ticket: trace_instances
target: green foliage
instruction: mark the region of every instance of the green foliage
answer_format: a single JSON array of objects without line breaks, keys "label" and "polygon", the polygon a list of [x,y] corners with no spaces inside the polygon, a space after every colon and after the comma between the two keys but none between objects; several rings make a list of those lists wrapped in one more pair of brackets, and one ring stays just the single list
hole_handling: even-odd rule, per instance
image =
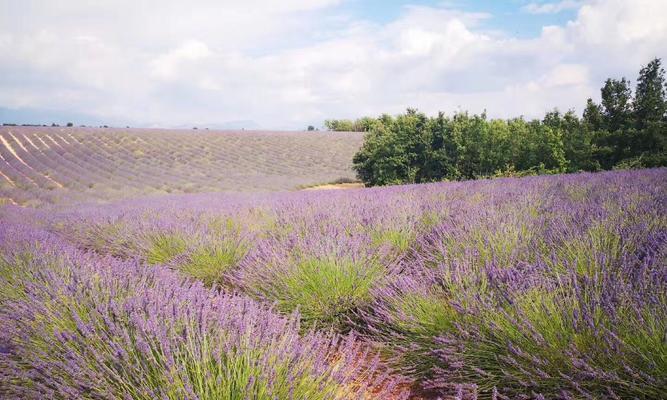
[{"label": "green foliage", "polygon": [[[513,380],[528,382],[537,373],[540,377],[540,390],[544,393],[558,393],[563,387],[563,374],[568,377],[577,370],[576,360],[568,355],[574,350],[587,356],[587,364],[594,370],[610,371],[610,382],[624,380],[613,376],[622,377],[627,374],[627,366],[651,365],[662,372],[667,368],[667,364],[660,354],[664,354],[665,344],[658,332],[664,328],[664,322],[657,322],[655,316],[650,316],[648,307],[638,313],[628,307],[619,308],[617,319],[612,320],[599,304],[591,306],[578,300],[572,288],[564,286],[554,290],[534,288],[513,299],[511,304],[505,305],[503,313],[492,309],[475,323],[486,327],[464,347],[464,360],[471,364],[480,366],[485,373],[478,382],[481,388],[486,390],[507,385]],[[602,393],[610,383],[602,379],[591,379],[584,385],[586,389]],[[598,331],[613,328],[618,334],[617,342],[611,343],[600,340]],[[591,316],[590,324],[577,325],[574,321],[587,306]],[[593,285],[584,289],[584,299],[598,299],[600,288]],[[632,388],[611,384],[618,395],[630,398],[634,392]],[[659,394],[647,386],[644,395],[648,398],[659,398]],[[622,358],[611,350],[616,346],[621,349]],[[638,322],[647,316],[647,321]],[[523,350],[517,353],[513,348]]]},{"label": "green foliage", "polygon": [[151,265],[167,263],[185,252],[187,248],[187,244],[184,238],[176,234],[166,233],[156,233],[151,235],[150,234],[148,248],[146,254],[146,261]]},{"label": "green foliage", "polygon": [[[384,327],[394,334],[393,339],[384,341],[389,346],[410,348],[413,350],[400,355],[399,359],[395,360],[399,366],[406,366],[413,371],[414,376],[423,377],[429,376],[431,367],[439,362],[436,354],[430,350],[437,346],[435,338],[452,333],[456,329],[455,324],[461,320],[461,316],[450,304],[443,290],[435,287],[425,293],[415,292],[408,293],[394,298],[388,304],[389,323]],[[392,349],[386,349],[391,354]]]},{"label": "green foliage", "polygon": [[630,86],[630,82],[624,78],[619,80],[615,79],[607,79],[601,90],[601,94],[603,111],[603,120],[606,130],[613,131],[624,129],[628,127],[631,120],[632,110],[632,92]]},{"label": "green foliage", "polygon": [[25,283],[31,281],[33,278],[32,270],[29,266],[35,256],[31,253],[27,251],[10,257],[0,254],[0,307],[3,307],[7,301],[25,297],[24,287]]},{"label": "green foliage", "polygon": [[383,115],[375,119],[364,118],[356,121],[342,120],[326,121],[327,127],[332,130],[355,130],[367,132],[363,146],[353,158],[354,168],[359,178],[369,186],[469,179],[493,176],[516,176],[635,167],[655,167],[667,165],[667,105],[664,74],[660,59],[655,59],[640,71],[634,101],[629,81],[625,79],[608,79],[601,90],[601,106],[589,99],[581,119],[572,111],[563,114],[556,110],[548,112],[542,120],[508,119],[487,119],[486,114],[473,115],[461,111],[448,118],[443,113],[431,118],[413,109],[395,117]]},{"label": "green foliage", "polygon": [[179,264],[178,269],[186,275],[199,280],[208,286],[216,286],[224,283],[224,274],[236,265],[247,252],[247,247],[242,244],[231,241],[222,241],[224,242],[201,246],[192,251],[187,257],[185,262]]},{"label": "green foliage", "polygon": [[398,230],[391,229],[387,230],[377,230],[371,233],[373,244],[377,246],[389,246],[395,253],[402,254],[408,250],[415,239],[415,233],[404,230]]},{"label": "green foliage", "polygon": [[117,221],[104,221],[104,222],[85,224],[74,223],[72,224],[55,224],[52,229],[72,241],[77,243],[83,249],[95,252],[99,254],[111,255],[119,258],[126,259],[134,257],[140,250],[141,245],[137,243],[131,231],[125,222]]},{"label": "green foliage", "polygon": [[638,79],[634,103],[634,110],[636,123],[638,129],[643,129],[650,125],[664,120],[667,112],[667,96],[665,90],[665,72],[661,65],[661,59],[654,59],[648,65],[641,69]]},{"label": "green foliage", "polygon": [[345,119],[335,120],[325,120],[324,125],[328,130],[333,131],[358,132],[366,132],[371,130],[379,124],[381,124],[379,120],[369,117],[363,117],[353,121]]},{"label": "green foliage", "polygon": [[328,130],[335,131],[354,131],[354,122],[350,120],[343,119],[341,120],[325,120],[324,125]]},{"label": "green foliage", "polygon": [[356,309],[370,300],[371,290],[383,273],[381,265],[366,265],[347,260],[309,259],[302,262],[291,271],[280,278],[277,303],[278,308],[285,312],[290,312],[298,309],[301,315],[301,322],[308,327],[317,325],[342,330],[346,326],[348,319]]}]

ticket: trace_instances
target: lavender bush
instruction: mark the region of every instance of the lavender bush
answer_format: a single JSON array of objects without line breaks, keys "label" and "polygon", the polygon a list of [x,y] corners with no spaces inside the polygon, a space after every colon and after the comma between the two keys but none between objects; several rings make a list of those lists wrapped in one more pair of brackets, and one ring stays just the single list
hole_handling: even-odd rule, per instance
[{"label": "lavender bush", "polygon": [[391,274],[391,267],[383,263],[383,252],[373,245],[367,235],[355,235],[330,225],[325,228],[314,222],[310,227],[304,226],[304,231],[309,233],[290,232],[284,235],[276,235],[258,242],[255,249],[245,258],[232,278],[243,292],[270,303],[275,303],[278,309],[287,313],[298,310],[306,327],[317,326],[327,329],[345,330],[353,313],[370,302],[372,289],[380,284],[385,277]]}]

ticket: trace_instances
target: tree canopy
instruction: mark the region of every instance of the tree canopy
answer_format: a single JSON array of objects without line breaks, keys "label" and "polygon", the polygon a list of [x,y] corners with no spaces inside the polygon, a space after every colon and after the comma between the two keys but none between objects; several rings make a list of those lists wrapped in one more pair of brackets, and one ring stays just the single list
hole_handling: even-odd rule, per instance
[{"label": "tree canopy", "polygon": [[589,98],[581,118],[572,111],[564,113],[554,109],[540,119],[527,120],[521,117],[509,119],[488,119],[485,113],[478,115],[459,112],[450,117],[441,112],[436,117],[430,117],[414,109],[409,109],[403,114],[392,116],[384,114],[377,118],[363,118],[355,121],[343,120],[329,120],[324,123],[331,130],[367,131],[363,145],[353,160],[358,177],[369,186],[393,184],[472,179],[483,177],[571,172],[633,167],[654,167],[667,165],[667,97],[665,93],[665,73],[657,57],[641,69],[633,97],[630,82],[624,78],[606,80],[601,90],[601,105]]}]

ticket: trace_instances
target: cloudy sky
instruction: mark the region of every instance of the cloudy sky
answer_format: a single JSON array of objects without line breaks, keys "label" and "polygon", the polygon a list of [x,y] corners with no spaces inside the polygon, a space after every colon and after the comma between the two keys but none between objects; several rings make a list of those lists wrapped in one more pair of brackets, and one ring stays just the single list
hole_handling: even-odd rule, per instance
[{"label": "cloudy sky", "polygon": [[311,124],[319,127],[326,118],[345,118],[401,112],[408,106],[427,112],[484,111],[494,117],[526,116],[536,117],[553,108],[581,110],[587,97],[599,98],[599,89],[605,77],[627,77],[634,80],[640,67],[654,57],[667,57],[667,0],[464,1],[332,0],[207,0],[191,1],[159,0],[0,0],[0,122],[66,122],[144,126],[179,127],[194,126],[299,129]]}]

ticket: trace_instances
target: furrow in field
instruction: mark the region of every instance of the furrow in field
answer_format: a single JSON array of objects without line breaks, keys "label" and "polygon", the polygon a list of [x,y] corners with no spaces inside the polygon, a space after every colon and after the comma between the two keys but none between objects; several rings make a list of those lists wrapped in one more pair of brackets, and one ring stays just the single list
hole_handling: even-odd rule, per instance
[{"label": "furrow in field", "polygon": [[34,149],[39,151],[43,153],[43,151],[38,147],[35,144],[30,138],[28,135],[24,134],[23,136],[26,140]]},{"label": "furrow in field", "polygon": [[[357,139],[340,138],[322,135],[313,136],[280,132],[199,132],[159,130],[139,130],[57,129],[35,129],[19,128],[4,137],[9,146],[0,146],[3,155],[12,169],[3,168],[3,174],[19,186],[25,176],[44,188],[57,186],[48,177],[69,188],[70,197],[115,199],[165,191],[171,193],[214,191],[227,191],[288,190],[300,185],[323,182],[351,175],[348,158],[355,148]],[[35,172],[49,173],[43,176]],[[4,182],[7,178],[1,177],[0,182]]]},{"label": "furrow in field", "polygon": [[36,135],[35,136],[42,144],[47,150],[52,150],[50,146],[40,137],[42,136]]},{"label": "furrow in field", "polygon": [[61,145],[52,138],[49,134],[45,134],[46,138],[48,139],[54,144],[58,147],[62,149],[64,149]]},{"label": "furrow in field", "polygon": [[6,175],[0,170],[0,175],[8,181],[10,185],[16,187],[16,183],[10,178]]},{"label": "furrow in field", "polygon": [[62,128],[60,131],[63,135],[64,136],[56,135],[53,136],[59,137],[62,140],[68,145],[70,145],[70,144],[64,137],[65,132],[64,131]]},{"label": "furrow in field", "polygon": [[[64,186],[59,182],[52,178],[48,175],[44,173],[40,172],[27,163],[19,156],[15,150],[11,145],[4,137],[5,136],[0,136],[0,139],[14,157],[27,167],[32,170],[36,173],[42,176],[47,180],[55,185],[59,188],[64,188]],[[18,145],[24,151],[29,154],[29,152],[22,143],[15,137],[11,131],[7,132]]]},{"label": "furrow in field", "polygon": [[[9,142],[2,136],[0,134],[0,140],[3,144],[14,157],[21,163],[27,167],[31,169],[32,169],[16,152]],[[11,132],[8,133],[11,135]]]},{"label": "furrow in field", "polygon": [[[35,163],[30,165],[36,165],[42,169],[49,172],[48,176],[42,172],[47,178],[52,176],[52,172],[63,177],[67,180],[72,180],[71,173],[60,171],[60,163],[53,163],[52,158],[34,143],[26,133],[20,134],[18,132],[16,137],[10,133],[15,142],[23,149],[27,156],[31,157],[34,162]],[[36,152],[26,148],[17,136],[18,136],[24,139]],[[53,179],[52,183],[56,182],[56,178],[51,178]],[[38,156],[34,154],[38,152]],[[43,157],[39,157],[40,154]],[[63,186],[62,182],[60,182]]]},{"label": "furrow in field", "polygon": [[[45,161],[53,170],[66,177],[69,183],[77,185],[78,181],[76,173],[76,168],[72,169],[71,163],[67,163],[63,166],[62,160],[66,159],[62,155],[57,149],[53,148],[36,133],[38,132],[33,132],[33,137],[42,144],[43,148],[38,147],[40,152],[44,155]],[[67,150],[61,149],[64,154]],[[26,138],[29,135],[25,134]]]},{"label": "furrow in field", "polygon": [[4,157],[1,153],[0,156],[0,160],[4,162],[6,164],[7,168],[11,170],[15,170],[17,174],[21,176],[35,186],[39,187],[39,185],[29,176],[24,173],[24,172],[17,169],[12,166],[10,162],[6,159]]},{"label": "furrow in field", "polygon": [[114,179],[113,180],[114,184],[118,184],[119,178],[123,178],[124,181],[127,181],[129,177],[136,176],[133,172],[129,170],[119,163],[115,155],[108,150],[109,146],[101,139],[95,136],[91,135],[86,142],[81,142],[84,147],[86,148],[88,153],[93,153],[101,156],[100,167],[107,171]]},{"label": "furrow in field", "polygon": [[[48,150],[35,146],[43,157],[43,164],[54,171],[61,177],[66,178],[67,186],[73,186],[82,187],[82,173],[85,173],[88,169],[70,161],[64,154],[60,154],[58,151],[52,150]],[[34,144],[26,133],[23,137],[28,141]]]},{"label": "furrow in field", "polygon": [[134,156],[131,151],[123,146],[122,142],[109,145],[107,137],[96,138],[96,142],[102,145],[98,146],[115,170],[115,173],[123,177],[123,184],[140,189],[150,187],[159,189],[155,182],[156,173],[161,171],[157,169],[153,169]]},{"label": "furrow in field", "polygon": [[[51,153],[63,161],[58,164],[66,164],[67,169],[72,169],[78,172],[84,173],[89,172],[91,168],[95,168],[89,163],[82,163],[77,161],[75,154],[73,154],[77,152],[77,145],[69,145],[65,150],[64,146],[60,145],[56,139],[55,144],[64,150],[61,155],[61,153],[57,151]],[[63,139],[57,135],[55,135],[58,139]]]},{"label": "furrow in field", "polygon": [[69,132],[67,132],[67,134],[73,142],[77,142],[78,144],[82,144],[81,141],[74,136]]}]

